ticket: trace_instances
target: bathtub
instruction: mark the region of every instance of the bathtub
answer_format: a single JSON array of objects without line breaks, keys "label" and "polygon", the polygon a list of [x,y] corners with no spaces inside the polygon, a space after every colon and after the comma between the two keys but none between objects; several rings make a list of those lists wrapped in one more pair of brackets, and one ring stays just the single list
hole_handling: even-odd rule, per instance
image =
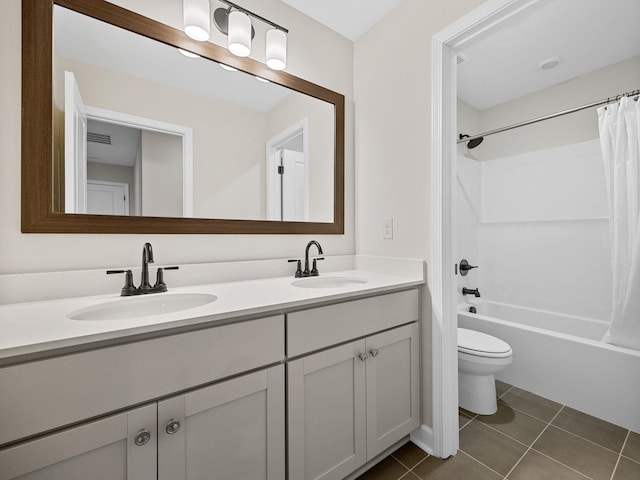
[{"label": "bathtub", "polygon": [[640,351],[610,345],[600,341],[607,329],[607,324],[601,321],[487,301],[476,304],[477,314],[468,312],[469,305],[460,306],[458,313],[458,326],[491,334],[509,343],[513,351],[513,363],[495,376],[500,380],[636,432],[640,432]]}]

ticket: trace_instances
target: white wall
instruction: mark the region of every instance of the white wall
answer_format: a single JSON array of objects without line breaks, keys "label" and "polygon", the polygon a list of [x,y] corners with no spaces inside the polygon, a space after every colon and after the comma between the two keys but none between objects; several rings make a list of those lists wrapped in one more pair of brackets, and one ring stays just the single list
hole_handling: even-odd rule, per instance
[{"label": "white wall", "polygon": [[[587,104],[623,93],[637,89],[640,84],[640,56],[638,56],[578,77],[554,86],[480,112],[479,117],[481,131],[487,131],[530,119]],[[482,159],[500,158],[509,155],[585,141],[599,137],[597,123],[594,119],[595,107],[550,120],[487,137],[482,144],[473,150]]]},{"label": "white wall", "polygon": [[[275,235],[126,235],[20,234],[20,204],[21,46],[21,0],[5,0],[0,18],[0,101],[0,219],[0,274],[54,271],[138,265],[143,242],[153,242],[157,261],[166,264],[180,264],[242,259],[281,258],[300,256],[310,235],[279,236]],[[353,87],[353,43],[277,0],[246,0],[242,5],[290,29],[287,72],[346,95],[346,120],[345,235],[312,236],[321,242],[327,255],[352,254],[355,248],[354,223]],[[120,0],[115,3],[179,28],[182,23],[181,0]],[[262,35],[256,35],[256,57],[264,57]],[[215,42],[222,43],[226,38],[215,32]]]},{"label": "white wall", "polygon": [[[357,251],[366,255],[409,257],[427,259],[427,271],[430,261],[432,240],[430,171],[431,165],[431,42],[432,36],[483,2],[483,0],[457,0],[453,3],[434,0],[404,0],[379,23],[354,43],[354,86],[356,106],[357,232]],[[431,403],[430,350],[430,298],[427,291],[422,299],[423,335],[423,355],[427,358],[423,372],[423,424],[432,425]],[[384,217],[393,217],[394,237],[391,241],[382,238]]]},{"label": "white wall", "polygon": [[506,157],[482,163],[482,202],[483,212],[480,233],[479,283],[484,298],[506,303],[604,320],[608,319],[611,308],[612,283],[608,226],[606,191],[599,140],[590,141]]},{"label": "white wall", "polygon": [[183,140],[181,136],[143,130],[141,136],[142,204],[142,214],[146,216],[158,216],[181,217],[183,213],[183,171],[182,154],[183,148],[182,144]]}]

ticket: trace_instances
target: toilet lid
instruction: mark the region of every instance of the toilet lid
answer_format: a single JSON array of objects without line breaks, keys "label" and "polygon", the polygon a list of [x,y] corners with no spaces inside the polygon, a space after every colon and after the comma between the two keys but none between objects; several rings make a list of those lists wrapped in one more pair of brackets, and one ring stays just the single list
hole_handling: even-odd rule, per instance
[{"label": "toilet lid", "polygon": [[472,355],[488,357],[497,357],[501,358],[510,356],[512,351],[508,343],[490,335],[480,332],[463,328],[458,328],[458,348],[459,352],[466,353]]}]

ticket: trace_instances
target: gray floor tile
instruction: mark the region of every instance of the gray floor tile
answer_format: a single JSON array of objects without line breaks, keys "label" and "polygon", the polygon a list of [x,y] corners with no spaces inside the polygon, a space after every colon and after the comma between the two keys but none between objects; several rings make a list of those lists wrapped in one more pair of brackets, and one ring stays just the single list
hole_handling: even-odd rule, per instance
[{"label": "gray floor tile", "polygon": [[496,393],[498,398],[505,394],[508,390],[512,388],[512,385],[506,383],[499,380],[496,380]]},{"label": "gray floor tile", "polygon": [[531,445],[547,424],[522,412],[513,409],[501,401],[498,401],[498,411],[494,414],[490,416],[479,416],[477,420],[496,429],[505,434],[510,436],[527,445]]},{"label": "gray floor tile", "polygon": [[612,480],[636,480],[640,479],[640,463],[635,462],[624,457],[621,457]]},{"label": "gray floor tile", "polygon": [[513,467],[526,451],[528,447],[497,431],[484,425],[475,419],[460,432],[460,449],[490,468],[505,476]]},{"label": "gray floor tile", "polygon": [[429,455],[422,450],[413,443],[409,442],[401,447],[392,454],[394,458],[405,466],[410,469],[412,468],[421,461]]},{"label": "gray floor tile", "polygon": [[536,451],[530,450],[507,478],[510,480],[588,480],[586,477],[555,461],[544,456]]},{"label": "gray floor tile", "polygon": [[463,428],[466,425],[473,419],[461,412],[459,412],[459,429]]},{"label": "gray floor tile", "polygon": [[574,469],[595,480],[609,480],[619,456],[606,449],[581,438],[550,425],[532,448],[569,467]]},{"label": "gray floor tile", "polygon": [[622,454],[627,457],[640,463],[640,434],[634,432],[630,432],[629,436],[623,450]]},{"label": "gray floor tile", "polygon": [[564,429],[604,447],[619,453],[623,446],[628,430],[591,416],[568,407],[565,407],[553,421],[552,424]]},{"label": "gray floor tile", "polygon": [[527,391],[514,387],[501,397],[501,401],[513,408],[520,410],[547,423],[560,411],[562,405]]},{"label": "gray floor tile", "polygon": [[357,480],[397,480],[406,474],[409,470],[402,465],[400,463],[390,456],[385,459],[360,476],[359,476]]},{"label": "gray floor tile", "polygon": [[465,480],[500,480],[502,477],[485,466],[460,451],[455,456],[442,460],[435,457],[429,457],[411,471],[422,480],[452,480],[456,479]]}]

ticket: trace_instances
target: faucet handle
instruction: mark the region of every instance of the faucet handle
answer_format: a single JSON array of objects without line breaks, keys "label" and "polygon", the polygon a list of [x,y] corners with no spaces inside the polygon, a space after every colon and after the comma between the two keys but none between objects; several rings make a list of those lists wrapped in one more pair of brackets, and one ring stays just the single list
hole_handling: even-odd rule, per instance
[{"label": "faucet handle", "polygon": [[121,290],[121,296],[130,296],[135,294],[136,288],[133,282],[133,275],[131,270],[107,270],[106,273],[109,274],[116,274],[125,273],[125,284]]},{"label": "faucet handle", "polygon": [[317,268],[317,261],[324,260],[324,257],[318,257],[313,259],[312,268],[310,274],[312,276],[318,276],[319,274],[319,272]]},{"label": "faucet handle", "polygon": [[171,266],[169,267],[158,267],[156,277],[156,282],[153,287],[155,290],[162,292],[167,290],[167,286],[164,280],[164,270],[178,270],[180,266]]},{"label": "faucet handle", "polygon": [[301,260],[299,259],[289,259],[288,262],[290,262],[288,263],[297,262],[297,268],[295,272],[295,278],[299,278],[302,277],[302,273]]}]

